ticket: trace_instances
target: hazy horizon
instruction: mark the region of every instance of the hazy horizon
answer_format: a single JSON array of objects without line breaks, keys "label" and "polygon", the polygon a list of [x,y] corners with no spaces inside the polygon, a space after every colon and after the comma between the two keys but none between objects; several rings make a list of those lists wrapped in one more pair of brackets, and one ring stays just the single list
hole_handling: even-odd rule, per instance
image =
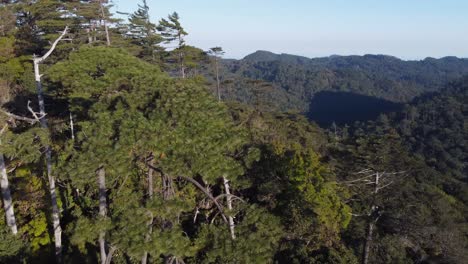
[{"label": "hazy horizon", "polygon": [[311,57],[299,54],[293,54],[285,52],[274,52],[266,50],[257,50],[238,58],[223,57],[226,59],[229,59],[240,60],[248,56],[257,52],[269,52],[278,55],[288,55],[309,58],[307,59],[312,59],[327,58],[336,56],[337,57],[363,56],[384,56],[393,57],[399,59],[403,61],[419,61],[431,58],[434,59],[441,59],[449,57],[453,57],[459,59],[468,59],[468,57],[452,56],[450,55],[438,57],[434,57],[428,56],[420,58],[412,59],[407,59],[396,56],[389,54],[372,54],[368,53],[362,54],[333,54],[321,56],[317,56]]},{"label": "hazy horizon", "polygon": [[[324,1],[312,0],[267,1],[227,0],[220,5],[219,1],[209,0],[192,1],[188,0],[173,0],[169,2],[154,0],[147,0],[150,10],[153,23],[175,11],[179,13],[183,25],[189,33],[187,44],[206,49],[216,46],[222,46],[226,52],[225,58],[239,59],[258,50],[298,55],[310,58],[325,57],[336,54],[344,56],[351,55],[380,54],[388,55],[407,60],[421,60],[427,57],[439,58],[449,56],[468,58],[468,18],[465,12],[468,8],[468,1],[456,0],[437,1],[433,0],[416,0],[408,2],[403,0],[383,1],[359,0],[355,1],[333,0]],[[141,1],[116,0],[114,9],[123,12],[134,12]]]}]

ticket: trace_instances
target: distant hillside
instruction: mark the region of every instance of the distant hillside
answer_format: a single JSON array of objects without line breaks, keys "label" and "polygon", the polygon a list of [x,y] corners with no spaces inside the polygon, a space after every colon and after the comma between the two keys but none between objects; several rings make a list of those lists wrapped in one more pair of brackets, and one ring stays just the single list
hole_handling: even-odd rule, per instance
[{"label": "distant hillside", "polygon": [[438,59],[429,58],[419,61],[404,61],[394,57],[381,55],[349,56],[335,56],[311,59],[299,56],[284,54],[277,54],[265,51],[258,51],[240,60],[223,60],[223,95],[224,99],[239,101],[251,104],[256,104],[265,109],[285,110],[294,110],[302,112],[307,112],[315,95],[322,91],[333,92],[345,92],[378,98],[397,103],[407,102],[423,93],[436,91],[451,81],[458,79],[468,74],[468,59],[461,59],[454,57],[449,57]]}]

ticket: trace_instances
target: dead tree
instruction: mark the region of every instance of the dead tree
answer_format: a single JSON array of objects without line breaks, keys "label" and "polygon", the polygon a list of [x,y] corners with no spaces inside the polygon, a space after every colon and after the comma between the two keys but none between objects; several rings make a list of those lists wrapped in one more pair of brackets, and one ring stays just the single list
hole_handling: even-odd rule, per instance
[{"label": "dead tree", "polygon": [[[107,191],[106,186],[106,174],[105,169],[103,166],[98,169],[96,173],[98,177],[99,199],[99,215],[103,220],[107,215],[107,200],[106,195]],[[99,242],[101,261],[102,264],[106,264],[107,262],[108,257],[112,257],[107,254],[106,250],[105,231],[101,230],[99,234]]]},{"label": "dead tree", "polygon": [[[226,177],[223,177],[223,184],[225,189],[226,197],[226,201],[228,210],[231,212],[233,208],[232,205],[232,199],[230,189],[229,182]],[[234,217],[230,215],[228,217],[229,228],[232,240],[236,240],[235,229]]]},{"label": "dead tree", "polygon": [[[56,184],[56,178],[52,173],[52,169],[51,150],[50,146],[46,146],[46,155],[47,173],[52,206],[52,218],[54,234],[55,250],[55,254],[58,262],[61,262],[62,247],[61,236],[62,230],[60,224],[60,213],[58,207],[57,201]],[[51,47],[44,56],[40,57],[33,56],[34,70],[38,96],[40,115],[45,117],[41,119],[41,125],[44,129],[48,129],[48,124],[46,114],[43,91],[41,80],[42,75],[40,73],[40,69],[39,65],[45,61],[52,53],[55,49],[57,45],[68,32],[68,25],[63,31],[59,37],[55,40]]]},{"label": "dead tree", "polygon": [[365,169],[355,174],[360,178],[342,183],[351,188],[358,187],[362,191],[363,187],[372,187],[367,191],[370,196],[370,208],[368,211],[361,214],[353,214],[353,216],[361,216],[366,217],[367,223],[366,238],[365,236],[364,246],[362,254],[362,264],[368,264],[369,261],[375,228],[379,220],[384,213],[383,208],[377,204],[379,195],[381,195],[381,191],[389,187],[395,183],[397,176],[406,174],[403,172],[383,172],[375,171],[372,169]]}]

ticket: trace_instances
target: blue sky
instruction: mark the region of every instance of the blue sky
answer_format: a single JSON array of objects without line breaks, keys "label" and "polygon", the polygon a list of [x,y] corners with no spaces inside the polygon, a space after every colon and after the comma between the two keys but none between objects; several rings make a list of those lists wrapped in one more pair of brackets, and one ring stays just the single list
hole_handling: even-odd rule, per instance
[{"label": "blue sky", "polygon": [[[187,43],[205,49],[220,45],[226,52],[226,58],[241,58],[257,50],[267,50],[278,53],[287,53],[312,57],[339,55],[385,54],[407,59],[422,59],[426,57],[437,57],[449,56],[468,57],[468,0],[147,0],[150,10],[152,20],[156,21],[174,11],[179,13],[182,22],[189,34]],[[114,0],[115,9],[124,12],[134,12],[140,0]]]}]

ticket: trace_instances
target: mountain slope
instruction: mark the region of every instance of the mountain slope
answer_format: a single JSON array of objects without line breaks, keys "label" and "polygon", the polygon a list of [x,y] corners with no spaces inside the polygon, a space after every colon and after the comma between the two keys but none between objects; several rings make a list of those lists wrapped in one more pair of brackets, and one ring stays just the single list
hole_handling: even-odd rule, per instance
[{"label": "mountain slope", "polygon": [[276,54],[264,51],[258,51],[240,60],[223,60],[223,95],[225,99],[260,105],[265,110],[271,109],[284,111],[289,110],[304,112],[308,111],[310,102],[317,93],[325,91],[344,92],[374,97],[398,103],[408,102],[423,93],[436,91],[447,83],[460,78],[468,73],[468,59],[449,57],[438,59],[428,58],[421,61],[404,61],[394,57],[381,55],[349,56],[337,56],[309,59],[304,57],[285,54]]}]

